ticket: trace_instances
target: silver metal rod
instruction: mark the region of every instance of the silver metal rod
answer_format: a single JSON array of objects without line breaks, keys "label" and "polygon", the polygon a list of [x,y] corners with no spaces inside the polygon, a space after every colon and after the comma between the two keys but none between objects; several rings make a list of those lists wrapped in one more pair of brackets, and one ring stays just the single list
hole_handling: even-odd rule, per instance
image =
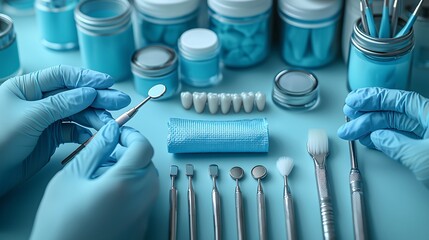
[{"label": "silver metal rod", "polygon": [[243,206],[242,193],[240,188],[238,184],[238,179],[237,181],[237,185],[235,191],[235,198],[236,214],[237,230],[237,234],[238,240],[244,240],[246,239],[245,230],[244,210]]},{"label": "silver metal rod", "polygon": [[266,215],[266,211],[265,198],[260,179],[258,179],[257,201],[258,220],[259,238],[261,240],[267,240],[267,230]]},{"label": "silver metal rod", "polygon": [[289,240],[296,240],[297,238],[296,226],[295,221],[295,216],[293,202],[292,195],[289,189],[286,176],[284,176],[284,183],[285,181],[284,188],[284,203],[285,219],[287,238]]}]

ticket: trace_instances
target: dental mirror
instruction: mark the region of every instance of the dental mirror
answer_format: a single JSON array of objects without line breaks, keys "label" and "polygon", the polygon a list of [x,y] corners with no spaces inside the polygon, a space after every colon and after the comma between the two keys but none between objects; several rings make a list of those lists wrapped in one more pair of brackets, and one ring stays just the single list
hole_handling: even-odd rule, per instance
[{"label": "dental mirror", "polygon": [[148,91],[148,96],[152,98],[152,99],[156,99],[160,97],[166,92],[166,88],[165,86],[161,84],[158,84],[154,86]]},{"label": "dental mirror", "polygon": [[264,166],[260,165],[258,165],[254,167],[251,171],[251,173],[254,179],[259,180],[265,178],[267,174],[267,170]]},{"label": "dental mirror", "polygon": [[230,173],[231,178],[235,180],[239,180],[243,178],[244,174],[244,170],[240,167],[236,167],[238,166],[231,168]]}]

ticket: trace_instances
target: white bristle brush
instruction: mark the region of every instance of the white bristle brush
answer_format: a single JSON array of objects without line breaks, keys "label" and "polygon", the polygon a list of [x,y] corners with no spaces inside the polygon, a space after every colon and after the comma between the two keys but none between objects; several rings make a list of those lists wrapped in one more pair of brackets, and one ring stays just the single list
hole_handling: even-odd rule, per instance
[{"label": "white bristle brush", "polygon": [[292,158],[283,156],[278,159],[276,165],[280,173],[284,178],[284,196],[283,194],[284,200],[285,219],[286,227],[287,239],[292,239],[293,240],[297,239],[297,236],[295,224],[295,217],[293,203],[292,196],[291,192],[289,188],[287,179],[292,170],[294,166],[294,162]]}]

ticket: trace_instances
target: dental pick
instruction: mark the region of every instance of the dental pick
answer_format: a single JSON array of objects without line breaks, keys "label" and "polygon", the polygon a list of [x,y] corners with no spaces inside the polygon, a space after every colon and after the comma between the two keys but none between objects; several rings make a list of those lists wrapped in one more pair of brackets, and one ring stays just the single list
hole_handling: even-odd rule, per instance
[{"label": "dental pick", "polygon": [[404,35],[408,32],[409,32],[417,18],[418,14],[419,11],[423,2],[423,0],[420,0],[420,1],[413,12],[408,20],[405,25],[395,37],[396,38],[400,37]]},{"label": "dental pick", "polygon": [[219,192],[217,188],[216,181],[217,176],[218,178],[218,166],[214,164],[213,164],[209,166],[209,173],[211,177],[213,182],[212,195],[213,218],[214,224],[214,239],[216,240],[220,240],[222,235],[221,226],[221,212],[220,197]]},{"label": "dental pick", "polygon": [[189,232],[190,240],[197,240],[196,211],[195,193],[193,187],[192,180],[194,173],[194,166],[191,164],[187,164],[186,167],[186,175],[188,178],[188,205],[189,225]]},{"label": "dental pick", "polygon": [[[162,96],[166,91],[166,87],[161,84],[160,84],[153,86],[148,92],[148,97],[147,97],[137,105],[129,110],[125,113],[115,119],[119,126],[122,126],[135,116],[139,109],[141,107],[147,102],[152,99],[156,99]],[[95,134],[83,143],[75,150],[62,161],[61,164],[64,165],[71,161],[75,156],[76,155],[88,145],[91,140],[95,137],[96,133]]]}]

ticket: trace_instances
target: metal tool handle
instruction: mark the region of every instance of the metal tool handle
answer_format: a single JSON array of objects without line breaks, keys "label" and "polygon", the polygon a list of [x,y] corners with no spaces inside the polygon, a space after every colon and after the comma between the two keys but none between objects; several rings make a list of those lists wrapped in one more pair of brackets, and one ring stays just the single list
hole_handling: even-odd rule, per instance
[{"label": "metal tool handle", "polygon": [[261,240],[267,240],[267,235],[266,216],[266,210],[264,193],[262,191],[258,191],[257,194],[258,218],[259,238]]},{"label": "metal tool handle", "polygon": [[352,204],[353,221],[354,231],[355,240],[363,240],[368,239],[367,235],[367,231],[365,217],[365,213],[364,200],[362,186],[362,180],[360,172],[356,169],[352,169],[349,176],[350,180],[350,184]]},{"label": "metal tool handle", "polygon": [[188,200],[189,218],[189,231],[190,239],[192,240],[196,240],[197,238],[196,218],[196,210],[195,205],[196,207],[195,198],[195,193],[193,189],[191,188],[192,189],[188,189]]},{"label": "metal tool handle", "polygon": [[293,204],[293,200],[291,196],[290,195],[286,195],[284,198],[285,219],[286,226],[287,238],[289,240],[296,240],[297,238],[296,228],[295,221],[295,217]]},{"label": "metal tool handle", "polygon": [[176,240],[177,236],[177,189],[175,188],[171,188],[170,191],[170,201],[169,220],[169,240]]},{"label": "metal tool handle", "polygon": [[316,166],[315,170],[318,189],[320,208],[322,223],[323,233],[324,239],[328,240],[332,240],[336,238],[335,233],[334,217],[333,208],[330,197],[329,193],[327,177],[327,173],[326,169],[324,165],[320,166],[322,167]]},{"label": "metal tool handle", "polygon": [[213,210],[214,216],[213,214],[214,226],[214,239],[216,240],[220,240],[221,238],[221,215],[220,196],[218,191],[215,187],[212,191],[212,202]]},{"label": "metal tool handle", "polygon": [[66,165],[67,164],[82,150],[88,145],[91,140],[95,137],[96,133],[88,139],[77,148],[64,159],[61,163],[62,165]]},{"label": "metal tool handle", "polygon": [[242,198],[242,194],[239,188],[237,187],[236,186],[235,196],[236,214],[237,230],[237,234],[238,240],[242,240],[246,239],[245,234],[245,230],[244,213],[243,202]]}]

